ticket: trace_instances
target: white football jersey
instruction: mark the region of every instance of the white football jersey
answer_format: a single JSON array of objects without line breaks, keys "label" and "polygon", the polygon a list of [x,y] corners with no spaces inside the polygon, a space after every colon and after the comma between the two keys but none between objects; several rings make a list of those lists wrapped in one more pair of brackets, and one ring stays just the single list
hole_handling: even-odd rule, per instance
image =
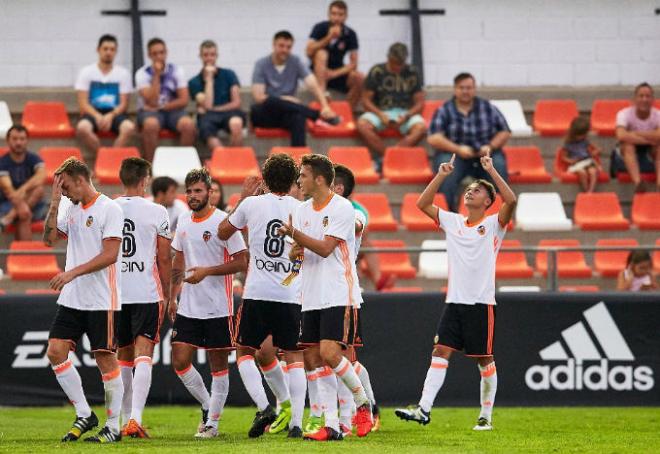
[{"label": "white football jersey", "polygon": [[473,224],[468,224],[466,216],[439,209],[438,216],[439,225],[446,234],[449,270],[448,287],[446,302],[464,304],[496,304],[495,297],[495,275],[497,255],[506,232],[506,226],[502,227],[498,220],[498,213],[488,216]]},{"label": "white football jersey", "polygon": [[[217,237],[218,225],[227,217],[226,213],[217,209],[212,209],[206,217],[199,219],[194,218],[192,213],[183,213],[178,220],[178,227],[172,243],[172,248],[177,251],[183,252],[185,261],[184,270],[199,266],[205,267],[217,265],[231,261],[231,256],[246,249],[245,243],[239,231],[224,242]],[[178,313],[186,317],[201,319],[224,317],[233,315],[233,276],[228,274],[223,276],[209,276],[196,284],[183,283],[178,309]]]},{"label": "white football jersey", "polygon": [[233,213],[229,215],[228,221],[236,228],[241,230],[247,227],[250,258],[249,266],[242,298],[248,299],[300,304],[299,298],[300,286],[300,276],[292,281],[291,285],[285,286],[280,283],[289,275],[293,264],[289,259],[290,243],[278,234],[278,230],[289,218],[295,211],[301,202],[287,195],[282,196],[269,193],[264,195],[249,197],[242,201]]},{"label": "white football jersey", "polygon": [[355,247],[355,254],[356,260],[359,253],[361,246],[363,235],[367,227],[367,219],[365,215],[361,210],[355,209],[355,218],[356,228],[358,224],[362,226],[362,228],[356,236]]},{"label": "white football jersey", "polygon": [[348,200],[333,193],[324,206],[316,209],[312,199],[303,202],[297,210],[293,220],[296,229],[315,239],[321,240],[326,236],[331,236],[340,240],[339,244],[326,259],[307,249],[304,252],[304,260],[301,268],[302,286],[301,294],[302,310],[308,311],[340,306],[349,306],[360,307],[361,297],[355,262],[355,222],[356,218],[354,208]]},{"label": "white football jersey", "polygon": [[157,253],[157,240],[158,236],[171,239],[168,213],[164,207],[139,196],[123,196],[116,199],[124,214],[123,229],[121,273],[122,283],[122,303],[126,304],[159,302],[163,300],[163,293],[156,259]]},{"label": "white football jersey", "polygon": [[[105,195],[98,193],[95,199],[86,205],[61,202],[62,211],[58,211],[57,229],[68,238],[65,270],[68,271],[91,260],[103,251],[103,240],[112,238],[122,240],[123,214],[118,204]],[[121,282],[118,269],[122,250],[119,250],[116,263],[98,271],[77,277],[63,287],[57,301],[60,305],[80,310],[121,310]]]}]

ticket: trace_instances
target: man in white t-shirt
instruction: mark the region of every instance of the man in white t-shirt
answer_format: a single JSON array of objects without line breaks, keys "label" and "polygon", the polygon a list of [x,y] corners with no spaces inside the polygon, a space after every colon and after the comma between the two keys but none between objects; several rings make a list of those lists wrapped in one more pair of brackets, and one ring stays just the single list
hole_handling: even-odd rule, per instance
[{"label": "man in white t-shirt", "polygon": [[298,181],[304,194],[310,198],[300,205],[293,217],[280,228],[280,233],[291,237],[296,243],[289,257],[294,258],[303,255],[301,276],[302,325],[300,345],[305,347],[305,361],[308,367],[324,368],[317,376],[321,406],[325,411],[325,426],[313,433],[304,433],[305,438],[318,441],[342,440],[337,413],[337,375],[352,392],[357,409],[355,419],[358,437],[366,436],[373,427],[370,403],[362,385],[350,362],[341,353],[350,345],[356,345],[357,317],[361,299],[359,284],[355,266],[355,211],[350,202],[332,191],[330,187],[334,179],[333,163],[325,155],[303,155]]},{"label": "man in white t-shirt", "polygon": [[618,112],[616,118],[616,137],[619,143],[618,150],[637,192],[645,192],[641,178],[640,171],[646,173],[656,173],[656,190],[660,190],[660,110],[654,107],[654,93],[652,87],[647,83],[642,83],[635,87],[632,106],[625,108]]},{"label": "man in white t-shirt", "polygon": [[394,411],[399,418],[425,424],[430,423],[430,412],[436,396],[443,384],[448,366],[449,359],[454,351],[464,351],[465,355],[476,359],[481,376],[481,411],[474,431],[492,430],[492,411],[497,385],[497,377],[493,353],[493,345],[495,321],[495,281],[496,259],[506,231],[506,227],[512,217],[517,200],[511,189],[493,166],[491,157],[487,155],[480,158],[481,166],[494,182],[502,197],[504,203],[497,214],[486,216],[485,212],[496,199],[495,187],[488,181],[480,179],[469,185],[464,195],[464,204],[468,211],[468,216],[446,211],[433,204],[433,199],[443,181],[453,170],[454,155],[448,163],[442,163],[437,174],[418,199],[417,207],[438,224],[446,234],[449,265],[450,270],[445,309],[440,320],[435,338],[431,364],[426,376],[421,399],[418,404]]},{"label": "man in white t-shirt", "polygon": [[81,116],[76,128],[77,138],[95,153],[101,144],[97,133],[113,133],[117,136],[113,144],[116,148],[126,146],[135,133],[135,125],[128,117],[127,112],[129,96],[133,89],[131,74],[123,66],[113,65],[118,46],[116,36],[105,34],[100,37],[97,48],[99,58],[98,62],[82,68],[77,77],[75,87]]},{"label": "man in white t-shirt", "polygon": [[122,435],[137,438],[150,438],[142,424],[142,415],[151,384],[153,350],[159,339],[159,334],[165,302],[169,301],[169,288],[171,276],[171,238],[168,214],[164,207],[144,198],[151,174],[151,164],[142,158],[127,158],[121,164],[119,175],[124,187],[124,194],[116,200],[123,212],[123,230],[121,276],[122,280],[122,310],[119,315],[117,333],[118,357],[124,388],[121,416],[123,424]]},{"label": "man in white t-shirt", "polygon": [[[236,341],[239,372],[246,389],[259,409],[248,434],[251,438],[260,436],[269,424],[269,433],[278,433],[286,429],[290,438],[302,438],[302,421],[305,402],[306,382],[303,363],[303,355],[298,346],[301,319],[300,296],[300,279],[293,279],[290,285],[282,285],[294,266],[289,259],[290,245],[277,231],[301,203],[287,194],[298,176],[298,167],[290,156],[277,153],[266,160],[263,167],[263,182],[268,193],[259,195],[261,186],[259,179],[253,177],[246,180],[239,203],[232,213],[221,223],[218,233],[219,239],[227,239],[238,231],[247,229],[250,261],[243,293],[243,301],[238,313]],[[276,416],[266,397],[261,376],[255,364],[255,357],[269,386],[281,407],[280,413]],[[277,357],[277,348],[283,351],[289,376],[289,387]],[[263,345],[268,336],[272,336],[272,344]]]},{"label": "man in white t-shirt", "polygon": [[[247,250],[240,232],[235,232],[226,242],[217,237],[218,226],[227,217],[226,213],[210,205],[209,194],[211,179],[206,169],[193,169],[187,175],[185,181],[187,201],[192,212],[181,214],[172,246],[175,253],[173,261],[169,313],[174,323],[172,331],[172,363],[176,373],[191,394],[198,400],[202,408],[202,421],[195,438],[212,438],[218,435],[218,425],[227,397],[229,385],[228,370],[228,355],[234,348],[233,294],[232,275],[247,270]],[[201,376],[191,362],[197,349],[206,349],[213,381],[210,396]],[[175,297],[181,292],[178,305]]]},{"label": "man in white t-shirt", "polygon": [[[121,309],[121,284],[118,267],[123,221],[122,210],[116,202],[96,191],[91,182],[91,172],[84,163],[70,157],[56,170],[52,190],[52,199],[44,231],[44,242],[51,247],[61,237],[68,239],[65,271],[54,277],[50,282],[51,289],[61,292],[58,298],[58,307],[49,335],[47,355],[60,385],[76,410],[76,418],[71,428],[61,441],[76,441],[84,433],[98,425],[98,419],[87,403],[80,377],[69,355],[83,335],[87,335],[104,384],[107,419],[105,426],[94,436],[88,437],[85,441],[105,443],[120,441],[119,419],[123,392],[123,386],[115,352],[115,319]],[[61,202],[67,198],[73,203]]]},{"label": "man in white t-shirt", "polygon": [[192,146],[195,139],[195,128],[192,118],[186,114],[185,109],[189,100],[189,93],[183,69],[179,66],[166,62],[167,56],[167,49],[164,41],[159,38],[151,38],[147,45],[147,49],[151,64],[139,68],[135,75],[136,90],[138,91],[137,116],[138,125],[142,130],[142,139],[145,159],[151,162],[157,145],[160,132],[163,128],[180,135],[179,140],[180,146]]}]

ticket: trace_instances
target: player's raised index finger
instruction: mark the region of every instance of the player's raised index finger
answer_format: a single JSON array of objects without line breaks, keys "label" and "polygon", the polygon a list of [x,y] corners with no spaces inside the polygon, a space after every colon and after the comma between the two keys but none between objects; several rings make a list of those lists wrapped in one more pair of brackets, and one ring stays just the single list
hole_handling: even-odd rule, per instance
[{"label": "player's raised index finger", "polygon": [[452,165],[453,165],[456,155],[457,154],[453,153],[451,158],[450,159],[449,164]]}]

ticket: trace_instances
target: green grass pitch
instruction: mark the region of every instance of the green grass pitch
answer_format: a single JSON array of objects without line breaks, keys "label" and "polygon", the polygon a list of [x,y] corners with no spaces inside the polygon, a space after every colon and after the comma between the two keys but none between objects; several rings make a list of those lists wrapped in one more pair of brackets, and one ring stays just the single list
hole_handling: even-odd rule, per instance
[{"label": "green grass pitch", "polygon": [[[80,441],[66,445],[58,442],[73,420],[74,413],[72,407],[52,408],[0,408],[0,452],[62,453],[111,451],[132,452],[218,452],[267,454],[277,452],[342,452],[377,453],[392,452],[453,452],[457,453],[568,452],[583,453],[660,452],[660,408],[495,408],[494,431],[477,433],[471,430],[479,410],[474,408],[436,408],[432,414],[432,422],[427,426],[420,426],[415,423],[398,421],[390,407],[382,409],[383,418],[381,430],[361,440],[354,436],[341,442],[323,443],[288,439],[283,435],[265,435],[258,439],[248,439],[247,432],[255,410],[247,408],[227,408],[220,423],[221,436],[210,440],[196,440],[191,437],[199,420],[199,410],[193,407],[164,406],[147,408],[144,420],[153,438],[149,440],[125,439],[115,445],[93,446]],[[103,408],[94,408],[98,415],[103,415]]]}]

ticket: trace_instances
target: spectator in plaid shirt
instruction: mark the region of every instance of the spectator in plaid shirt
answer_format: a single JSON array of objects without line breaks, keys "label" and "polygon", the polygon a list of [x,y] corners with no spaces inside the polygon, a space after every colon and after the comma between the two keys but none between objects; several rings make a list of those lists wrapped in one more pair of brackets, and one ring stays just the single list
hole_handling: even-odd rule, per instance
[{"label": "spectator in plaid shirt", "polygon": [[454,170],[444,181],[439,190],[445,195],[450,210],[457,211],[457,195],[459,184],[466,176],[491,180],[480,164],[480,157],[490,155],[493,161],[493,165],[504,180],[508,181],[506,162],[502,149],[510,135],[510,130],[502,114],[488,101],[476,96],[476,85],[474,77],[468,73],[460,73],[454,79],[454,97],[435,112],[430,127],[429,143],[436,151],[433,168],[437,171],[441,163],[448,162],[455,153]]}]

